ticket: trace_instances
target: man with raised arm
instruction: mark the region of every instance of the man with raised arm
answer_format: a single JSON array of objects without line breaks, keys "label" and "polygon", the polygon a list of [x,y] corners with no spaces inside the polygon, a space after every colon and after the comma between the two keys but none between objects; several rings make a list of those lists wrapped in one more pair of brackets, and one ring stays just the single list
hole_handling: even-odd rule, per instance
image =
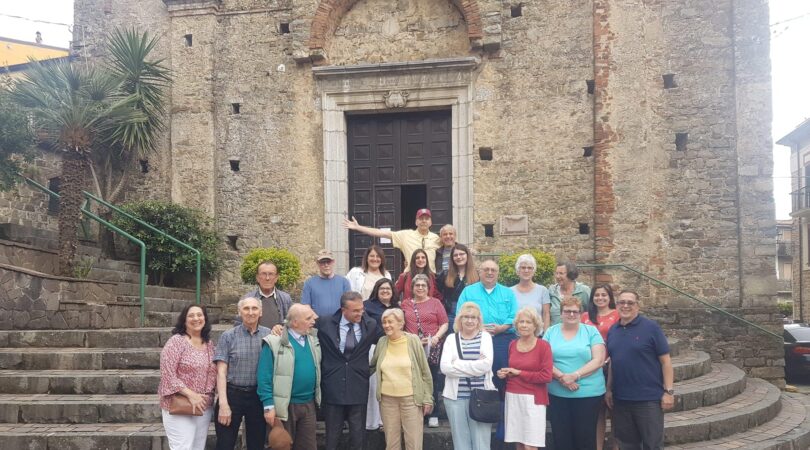
[{"label": "man with raised arm", "polygon": [[409,230],[392,231],[360,225],[354,217],[350,220],[344,218],[343,223],[344,228],[362,233],[373,237],[390,239],[393,246],[401,251],[407,264],[413,252],[418,249],[424,249],[427,254],[430,267],[433,272],[437,274],[437,268],[435,264],[436,256],[436,250],[442,247],[442,242],[438,235],[430,231],[432,224],[431,211],[425,207],[417,211],[415,223],[417,229]]}]

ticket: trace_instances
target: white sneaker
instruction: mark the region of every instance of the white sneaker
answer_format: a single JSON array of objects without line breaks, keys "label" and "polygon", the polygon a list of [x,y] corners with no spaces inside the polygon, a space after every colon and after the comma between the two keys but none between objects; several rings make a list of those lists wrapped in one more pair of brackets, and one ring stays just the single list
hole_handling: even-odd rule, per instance
[{"label": "white sneaker", "polygon": [[437,417],[430,417],[428,423],[428,427],[431,428],[435,428],[439,427],[439,421]]}]

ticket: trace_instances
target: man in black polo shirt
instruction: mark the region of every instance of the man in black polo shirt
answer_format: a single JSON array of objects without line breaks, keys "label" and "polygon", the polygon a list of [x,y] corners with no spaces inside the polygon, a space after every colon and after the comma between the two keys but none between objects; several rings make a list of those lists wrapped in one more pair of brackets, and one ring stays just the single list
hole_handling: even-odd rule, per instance
[{"label": "man in black polo shirt", "polygon": [[622,450],[652,450],[663,449],[664,412],[674,406],[674,374],[667,339],[657,323],[639,314],[639,296],[635,291],[625,290],[619,294],[616,303],[621,320],[608,331],[607,348],[611,363],[607,383],[606,401],[612,412],[612,427],[614,435]]},{"label": "man in black polo shirt", "polygon": [[237,441],[239,427],[244,417],[245,422],[247,450],[263,450],[266,430],[262,403],[257,394],[257,367],[263,338],[270,333],[270,329],[258,324],[262,314],[262,303],[256,298],[249,297],[240,300],[237,306],[241,323],[223,333],[218,342],[214,359],[217,366],[217,389],[218,399],[215,409],[216,422],[217,450],[233,450]]}]

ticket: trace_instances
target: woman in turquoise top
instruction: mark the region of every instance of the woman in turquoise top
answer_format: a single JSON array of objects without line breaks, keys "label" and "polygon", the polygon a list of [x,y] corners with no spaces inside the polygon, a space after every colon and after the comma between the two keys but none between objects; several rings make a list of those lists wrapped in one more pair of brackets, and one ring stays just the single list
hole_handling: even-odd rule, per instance
[{"label": "woman in turquoise top", "polygon": [[580,323],[582,304],[577,298],[569,297],[561,302],[562,323],[550,327],[543,337],[551,346],[554,364],[553,371],[553,381],[549,384],[550,404],[549,412],[552,429],[552,437],[555,450],[596,450],[596,428],[599,411],[605,392],[605,379],[601,369],[604,363],[606,352],[604,341],[595,327]]}]

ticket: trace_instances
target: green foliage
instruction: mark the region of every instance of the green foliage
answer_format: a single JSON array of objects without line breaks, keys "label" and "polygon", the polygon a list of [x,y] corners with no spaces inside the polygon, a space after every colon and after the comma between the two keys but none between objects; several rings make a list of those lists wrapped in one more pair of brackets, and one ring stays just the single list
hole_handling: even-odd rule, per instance
[{"label": "green foliage", "polygon": [[533,255],[537,262],[537,269],[533,278],[533,282],[546,286],[552,283],[554,271],[556,267],[555,256],[538,249],[529,249],[501,255],[498,260],[499,270],[499,282],[507,286],[511,286],[519,282],[519,278],[515,270],[515,265],[519,256],[527,253]]},{"label": "green foliage", "polygon": [[28,118],[22,109],[11,100],[6,90],[0,87],[0,191],[7,190],[14,186],[18,180],[17,174],[21,171],[21,162],[33,160],[33,152],[34,136]]},{"label": "green foliage", "polygon": [[[144,201],[125,204],[122,209],[179,240],[201,251],[201,271],[203,275],[214,275],[221,266],[221,258],[220,249],[221,239],[213,228],[211,222],[201,211],[167,202],[155,201]],[[159,275],[161,282],[166,274],[194,273],[196,266],[196,255],[191,251],[173,242],[166,237],[152,231],[134,221],[115,214],[113,220],[114,224],[144,242],[147,247],[147,266],[149,271]]]},{"label": "green foliage", "polygon": [[279,277],[277,282],[277,286],[282,289],[288,289],[295,285],[296,282],[300,280],[301,274],[301,268],[300,263],[297,257],[286,249],[272,248],[258,248],[253,250],[245,256],[240,270],[242,281],[247,284],[254,284],[258,266],[262,262],[268,260],[272,261],[277,267],[279,272]]},{"label": "green foliage", "polygon": [[779,311],[784,317],[791,318],[793,317],[793,306],[792,302],[777,302],[777,306]]},{"label": "green foliage", "polygon": [[89,275],[92,270],[94,263],[94,258],[83,258],[74,266],[74,278],[82,279],[86,279]]}]

